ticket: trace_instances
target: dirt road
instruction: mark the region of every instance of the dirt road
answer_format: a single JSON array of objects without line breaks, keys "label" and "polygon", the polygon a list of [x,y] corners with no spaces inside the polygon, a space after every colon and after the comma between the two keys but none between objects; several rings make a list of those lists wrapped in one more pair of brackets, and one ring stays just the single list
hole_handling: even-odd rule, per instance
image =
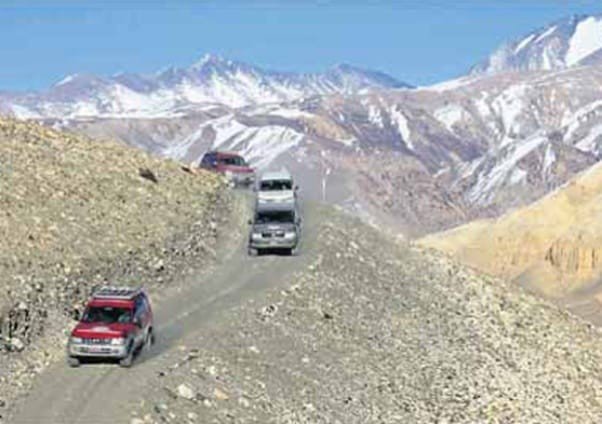
[{"label": "dirt road", "polygon": [[17,424],[34,423],[57,424],[82,423],[128,423],[134,401],[139,400],[140,392],[149,382],[173,357],[178,355],[181,346],[185,346],[187,338],[192,337],[197,329],[211,324],[212,318],[243,302],[248,301],[268,289],[280,285],[290,275],[308,263],[316,236],[314,207],[305,207],[303,211],[304,221],[304,231],[300,254],[294,257],[271,255],[248,257],[246,247],[247,228],[233,228],[240,235],[230,243],[222,246],[218,263],[214,270],[199,277],[197,282],[167,297],[155,306],[155,315],[157,342],[150,352],[142,352],[131,369],[122,369],[113,364],[88,364],[76,369],[71,369],[63,362],[54,365],[40,376],[32,393],[18,404],[8,422]]}]

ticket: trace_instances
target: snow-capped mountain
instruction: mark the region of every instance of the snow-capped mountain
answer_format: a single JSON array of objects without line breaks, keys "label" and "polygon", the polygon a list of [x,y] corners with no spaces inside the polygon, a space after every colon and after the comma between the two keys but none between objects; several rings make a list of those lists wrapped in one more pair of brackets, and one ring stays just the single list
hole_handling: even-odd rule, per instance
[{"label": "snow-capped mountain", "polygon": [[[602,158],[602,65],[597,65],[600,17],[575,17],[550,25],[505,48],[526,61],[500,61],[495,69],[485,66],[476,74],[428,87],[410,88],[385,75],[343,65],[319,74],[301,74],[266,71],[248,64],[208,56],[187,69],[170,68],[153,75],[122,74],[107,78],[80,74],[67,77],[46,92],[14,96],[0,93],[0,111],[100,137],[116,138],[132,145],[188,163],[197,163],[208,148],[240,151],[258,169],[286,166],[297,176],[306,197],[334,203],[414,235],[446,228],[477,217],[494,216],[539,198]],[[514,69],[532,72],[500,72]]]},{"label": "snow-capped mountain", "polygon": [[399,88],[408,86],[383,73],[365,70],[347,65],[338,65],[322,73],[302,74],[269,71],[245,63],[229,60],[213,55],[206,55],[198,62],[187,68],[169,68],[153,75],[121,74],[106,78],[93,75],[70,75],[43,93],[31,93],[1,97],[0,102],[4,103],[4,107],[20,118],[56,118],[69,119],[87,117],[155,117],[178,116],[181,112],[204,104],[219,104],[236,107],[265,103],[289,101],[309,96],[331,94],[353,94],[372,89]]},{"label": "snow-capped mountain", "polygon": [[602,58],[602,15],[582,15],[580,16],[573,16],[560,20],[528,34],[520,39],[505,44],[498,49],[484,61],[473,68],[471,74],[490,74],[508,71],[520,71],[557,70],[599,62]]},{"label": "snow-capped mountain", "polygon": [[496,215],[535,200],[602,158],[602,66],[593,66],[546,73],[506,73],[411,90],[379,90],[347,96],[329,95],[235,108],[216,105],[175,118],[74,120],[69,123],[72,129],[94,135],[110,136],[187,163],[197,163],[208,148],[239,151],[259,169],[285,165],[297,174],[307,196],[338,203],[359,213],[403,223],[403,232],[418,234],[451,226],[476,217]]}]

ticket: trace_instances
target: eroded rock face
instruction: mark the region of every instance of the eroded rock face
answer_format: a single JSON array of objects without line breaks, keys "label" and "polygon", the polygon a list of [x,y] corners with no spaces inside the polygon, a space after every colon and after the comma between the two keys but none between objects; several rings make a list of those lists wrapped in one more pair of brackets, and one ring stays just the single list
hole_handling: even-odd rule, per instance
[{"label": "eroded rock face", "polygon": [[[602,192],[602,165],[596,165],[550,195],[529,206],[515,210],[495,220],[479,221],[438,234],[425,237],[419,243],[445,251],[480,269],[523,284],[547,296],[561,298],[575,294],[598,281],[602,273],[600,261],[602,253],[602,224],[600,220]],[[598,296],[595,290],[588,296],[592,298]]]}]

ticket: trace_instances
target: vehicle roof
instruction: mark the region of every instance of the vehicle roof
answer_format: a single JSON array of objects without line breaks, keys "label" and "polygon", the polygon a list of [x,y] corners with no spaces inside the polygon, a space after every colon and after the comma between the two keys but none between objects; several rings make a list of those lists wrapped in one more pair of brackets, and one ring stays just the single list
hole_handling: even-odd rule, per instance
[{"label": "vehicle roof", "polygon": [[285,169],[281,169],[283,170],[266,172],[261,176],[260,180],[262,181],[275,180],[292,180],[292,177],[290,173]]},{"label": "vehicle roof", "polygon": [[102,286],[94,291],[92,295],[94,299],[124,300],[130,300],[134,298],[143,293],[142,287],[113,286]]},{"label": "vehicle roof", "polygon": [[123,308],[132,309],[135,302],[131,299],[128,300],[124,299],[108,299],[103,298],[99,299],[93,298],[88,302],[88,306],[95,307],[103,307],[107,306],[112,307],[119,307]]}]

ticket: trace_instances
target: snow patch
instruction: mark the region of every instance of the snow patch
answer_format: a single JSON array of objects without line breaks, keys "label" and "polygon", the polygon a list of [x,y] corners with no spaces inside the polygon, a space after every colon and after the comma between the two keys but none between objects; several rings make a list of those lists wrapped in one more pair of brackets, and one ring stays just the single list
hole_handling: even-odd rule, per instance
[{"label": "snow patch", "polygon": [[500,156],[499,161],[495,162],[494,166],[486,169],[478,175],[477,182],[469,191],[467,195],[468,201],[475,204],[481,204],[486,205],[492,200],[496,191],[499,187],[503,186],[506,181],[513,183],[512,174],[516,169],[517,163],[535,149],[547,141],[546,137],[540,134],[536,134],[520,143],[516,143],[508,147],[505,152],[505,156]]},{"label": "snow patch", "polygon": [[598,109],[602,108],[602,100],[597,100],[578,109],[572,114],[566,114],[563,118],[561,124],[564,127],[566,127],[566,132],[564,136],[564,141],[570,141],[574,134],[581,125],[588,120],[588,116],[593,113],[597,116],[599,112]]},{"label": "snow patch", "polygon": [[570,40],[569,48],[566,55],[565,60],[567,66],[575,65],[602,47],[602,19],[598,19],[594,17],[589,17],[578,23],[574,33]]},{"label": "snow patch", "polygon": [[443,82],[429,86],[419,87],[414,90],[421,91],[428,91],[441,92],[448,91],[456,89],[461,88],[470,84],[476,80],[476,78],[466,77],[459,78]]},{"label": "snow patch", "polygon": [[9,106],[15,118],[24,120],[31,119],[39,119],[42,117],[37,113],[27,108],[19,105],[13,104]]},{"label": "snow patch", "polygon": [[503,124],[505,130],[505,134],[509,134],[513,132],[520,132],[520,123],[516,121],[522,114],[525,104],[523,99],[528,88],[523,84],[519,84],[508,88],[495,98],[491,105],[493,109],[500,118]]},{"label": "snow patch", "polygon": [[544,32],[539,35],[534,41],[534,43],[536,43],[546,38],[556,31],[557,27],[558,26],[552,26]]},{"label": "snow patch", "polygon": [[522,50],[535,38],[536,34],[532,34],[522,40],[516,47],[514,51],[514,55],[518,53]]},{"label": "snow patch", "polygon": [[434,115],[436,119],[442,123],[450,132],[453,132],[453,128],[457,123],[462,121],[468,119],[470,116],[462,106],[455,104],[450,104],[434,111]]},{"label": "snow patch", "polygon": [[68,83],[74,80],[77,75],[76,74],[72,75],[69,75],[54,85],[56,87],[67,84]]},{"label": "snow patch", "polygon": [[548,144],[545,152],[543,164],[543,172],[544,174],[548,174],[551,169],[552,165],[555,163],[557,158],[555,153],[551,144]]},{"label": "snow patch", "polygon": [[385,127],[384,126],[383,117],[380,108],[377,107],[371,104],[369,105],[368,114],[368,118],[371,123],[381,128]]},{"label": "snow patch", "polygon": [[277,108],[279,109],[271,110],[268,114],[272,115],[290,119],[312,118],[316,116],[308,112],[302,111],[297,109]]},{"label": "snow patch", "polygon": [[584,152],[593,153],[597,154],[599,149],[597,147],[601,137],[602,137],[602,125],[597,125],[591,129],[588,135],[578,142],[575,146],[578,149]]},{"label": "snow patch", "polygon": [[414,150],[414,146],[411,137],[411,129],[410,131],[408,120],[404,114],[399,110],[397,106],[393,106],[390,112],[392,123],[397,126],[398,131],[403,141],[410,150]]}]

